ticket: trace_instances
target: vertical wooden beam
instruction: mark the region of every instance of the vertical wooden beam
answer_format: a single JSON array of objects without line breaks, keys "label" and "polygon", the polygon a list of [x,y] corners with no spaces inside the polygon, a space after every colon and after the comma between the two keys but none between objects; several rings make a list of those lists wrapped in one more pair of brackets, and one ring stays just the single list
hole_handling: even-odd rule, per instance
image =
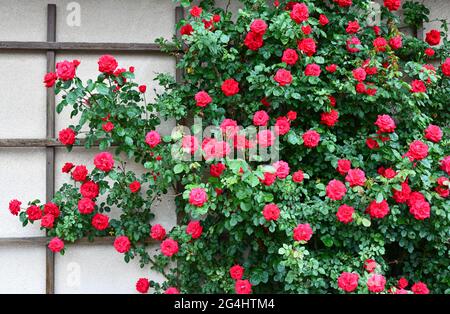
[{"label": "vertical wooden beam", "polygon": [[[55,186],[55,147],[46,147],[46,201],[48,202],[52,200],[54,196]],[[54,138],[55,136],[55,97],[54,88],[48,88],[46,98],[46,135],[47,139]],[[46,294],[54,294],[54,276],[55,258],[54,253],[47,249],[46,252]],[[48,4],[47,9],[47,42],[56,42],[56,4]],[[46,54],[47,60],[47,72],[52,72],[55,68],[55,51],[48,50]]]}]

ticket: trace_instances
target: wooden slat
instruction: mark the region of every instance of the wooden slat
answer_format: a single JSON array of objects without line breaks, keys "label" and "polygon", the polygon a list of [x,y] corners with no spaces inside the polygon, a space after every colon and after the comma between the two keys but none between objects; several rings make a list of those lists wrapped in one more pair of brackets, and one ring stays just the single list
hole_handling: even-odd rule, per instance
[{"label": "wooden slat", "polygon": [[0,41],[0,50],[42,50],[49,51],[47,50],[62,51],[113,51],[118,52],[122,51],[129,52],[161,52],[161,49],[159,45],[154,43],[104,43],[70,42],[33,42],[11,41]]},{"label": "wooden slat", "polygon": [[[51,237],[5,237],[0,239],[0,245],[18,245],[22,244],[35,245],[47,245],[51,239]],[[95,237],[91,239],[86,237],[78,240],[72,243],[66,243],[66,245],[111,245],[114,243],[115,237],[108,236],[106,237]],[[158,242],[150,238],[148,238],[142,242],[149,244],[155,244]]]},{"label": "wooden slat", "polygon": [[[21,148],[26,148],[53,147],[66,147],[62,144],[55,138],[49,138],[47,139],[0,139],[0,147]],[[72,145],[75,147],[83,147],[85,144],[85,139],[79,139],[79,143]],[[94,147],[98,146],[101,140],[99,140],[95,142],[90,146]],[[111,147],[115,147],[114,143]]]},{"label": "wooden slat", "polygon": [[10,237],[12,238],[0,238],[0,245],[19,245],[23,244],[34,245],[38,245],[42,246],[47,244],[49,240],[47,237],[24,237],[20,238],[14,237]]}]

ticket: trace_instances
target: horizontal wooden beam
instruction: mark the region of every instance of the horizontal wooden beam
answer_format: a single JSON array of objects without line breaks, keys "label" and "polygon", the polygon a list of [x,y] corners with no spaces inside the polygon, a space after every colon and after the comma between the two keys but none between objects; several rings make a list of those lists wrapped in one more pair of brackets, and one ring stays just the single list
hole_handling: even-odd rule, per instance
[{"label": "horizontal wooden beam", "polygon": [[[53,147],[66,147],[56,139],[51,138],[49,139],[0,139],[0,147],[21,148],[26,148]],[[80,139],[77,143],[72,146],[76,147],[83,147],[85,144],[85,139]],[[100,141],[96,141],[91,147],[95,147],[99,145]],[[113,148],[117,145],[112,145]]]},{"label": "horizontal wooden beam", "polygon": [[[9,237],[11,238],[6,237],[4,238],[0,237],[0,246],[9,245],[29,244],[34,245],[47,245],[51,239],[51,237]],[[66,245],[111,245],[114,243],[115,237],[108,236],[106,237],[94,237],[93,240],[89,240],[89,238],[83,238],[76,241],[72,243],[70,242],[66,243]],[[156,243],[156,241],[148,237],[144,242],[148,244]]]},{"label": "horizontal wooden beam", "polygon": [[34,42],[12,41],[0,41],[0,50],[39,50],[78,51],[115,51],[138,52],[161,52],[161,49],[159,45],[154,43],[98,43],[76,42]]}]

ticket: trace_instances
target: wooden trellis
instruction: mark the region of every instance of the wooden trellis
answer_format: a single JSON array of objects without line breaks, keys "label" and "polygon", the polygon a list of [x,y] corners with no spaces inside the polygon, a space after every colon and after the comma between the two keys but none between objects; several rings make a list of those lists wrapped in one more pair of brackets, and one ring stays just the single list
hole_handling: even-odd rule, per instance
[{"label": "wooden trellis", "polygon": [[[159,45],[152,43],[148,44],[142,43],[97,43],[75,42],[56,42],[56,4],[48,4],[47,9],[47,42],[39,42],[0,41],[0,51],[6,51],[10,50],[19,51],[45,51],[47,60],[47,72],[54,71],[55,67],[56,53],[64,51],[135,52],[158,53],[162,53]],[[55,148],[64,146],[55,139],[55,94],[53,88],[48,88],[46,98],[46,139],[0,139],[0,147],[4,148],[13,147],[17,147],[24,148],[28,147],[39,148],[45,148],[46,152],[46,202],[52,201],[55,191]],[[0,238],[0,245],[12,245],[29,244],[41,246],[46,246],[50,239],[42,235],[42,237],[7,237]],[[55,290],[55,254],[48,249],[46,251],[46,294],[53,294]],[[88,244],[95,245],[107,244],[111,245],[114,241],[114,237],[97,237],[92,242],[87,239],[82,239],[76,242],[78,244]],[[175,19],[177,24],[184,18],[184,11],[182,7],[177,7],[175,11]],[[176,80],[179,82],[182,78],[182,70],[177,68],[176,71]],[[83,146],[82,142],[79,146]]]}]

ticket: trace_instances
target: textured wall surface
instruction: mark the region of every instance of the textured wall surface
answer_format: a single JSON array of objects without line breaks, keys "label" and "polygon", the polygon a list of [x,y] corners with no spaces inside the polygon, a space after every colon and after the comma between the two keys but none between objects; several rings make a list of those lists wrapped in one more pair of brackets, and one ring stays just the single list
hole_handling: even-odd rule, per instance
[{"label": "textured wall surface", "polygon": [[[172,0],[80,0],[76,1],[60,0],[0,0],[0,41],[46,41],[46,9],[48,3],[57,3],[57,41],[108,42],[130,42],[149,43],[162,36],[169,39],[174,32],[175,6]],[[46,69],[45,53],[35,52],[0,52],[0,138],[45,138],[45,89],[41,81]],[[158,280],[158,275],[142,269],[135,263],[126,264],[112,246],[98,246],[70,245],[65,256],[57,256],[55,270],[57,293],[134,293],[134,280],[143,276]],[[17,219],[9,214],[7,207],[10,199],[17,198],[24,202],[38,198],[45,200],[45,149],[16,148],[12,149],[0,148],[0,237],[43,236],[37,225],[23,229]],[[45,293],[45,248],[31,245],[12,246],[0,246],[0,293]],[[136,66],[136,80],[149,86],[147,98],[153,97],[153,79],[158,72],[175,72],[175,60],[167,56],[151,54],[121,54],[115,54],[121,67]],[[92,159],[96,152],[77,148],[70,153],[59,147],[56,151],[56,187],[67,181],[69,176],[59,173],[65,161],[85,164],[92,170]],[[57,54],[57,60],[78,59],[82,62],[77,71],[82,80],[97,75],[97,60],[100,53]],[[169,229],[176,221],[173,198],[169,195],[160,203],[155,205],[156,220]],[[450,0],[424,0],[431,11],[431,19],[450,19]],[[66,111],[56,119],[56,131],[73,123]],[[80,26],[72,26],[71,12],[80,8]],[[440,27],[440,21],[425,24],[425,32]],[[168,121],[159,130],[167,135],[174,124]],[[239,5],[233,0],[229,9],[236,12]],[[229,1],[221,0],[218,5],[225,7]],[[141,170],[137,165],[128,165],[132,169]],[[120,213],[117,209],[110,215],[115,216]]]}]

